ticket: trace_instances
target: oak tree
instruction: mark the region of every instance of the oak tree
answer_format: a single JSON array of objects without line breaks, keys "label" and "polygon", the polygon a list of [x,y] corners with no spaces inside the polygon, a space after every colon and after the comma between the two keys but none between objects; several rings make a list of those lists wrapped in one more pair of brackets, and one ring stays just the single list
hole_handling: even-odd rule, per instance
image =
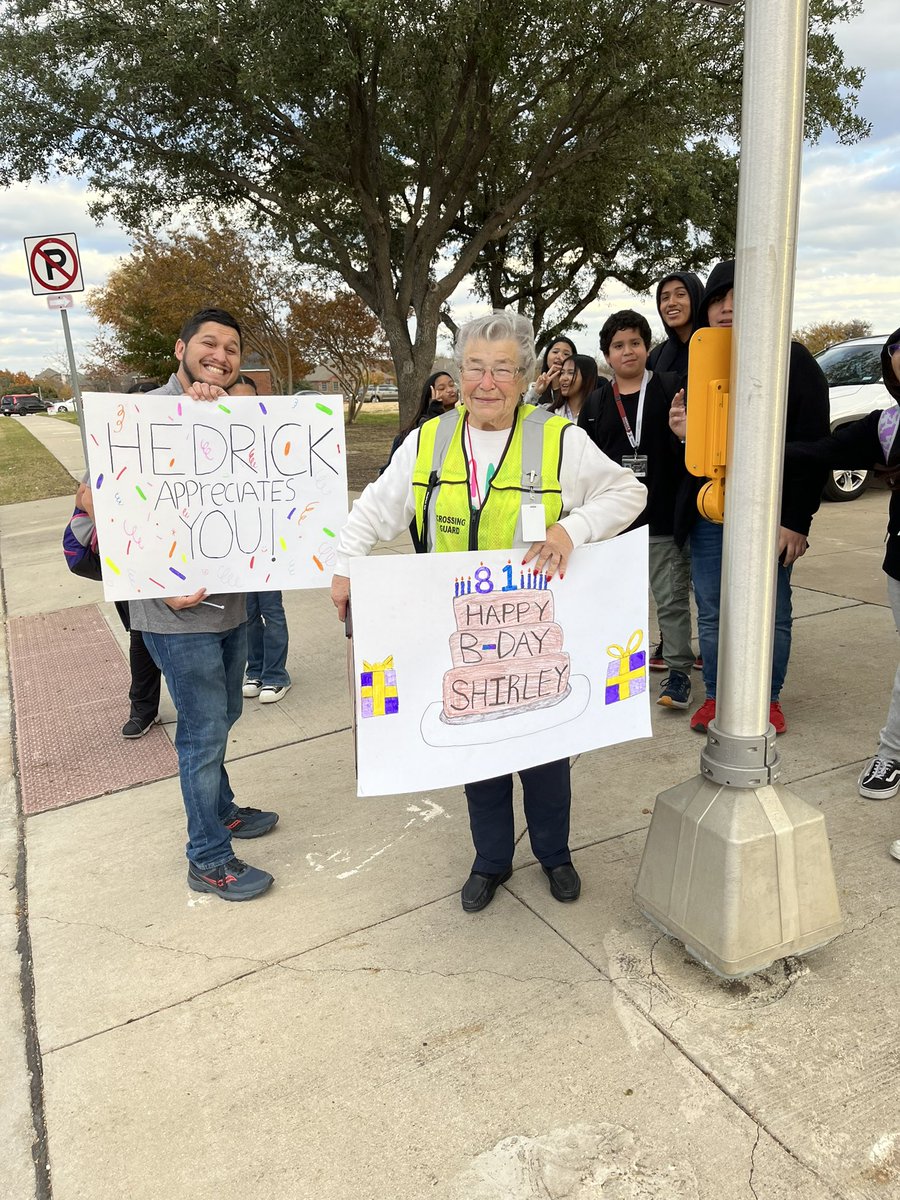
[{"label": "oak tree", "polygon": [[[527,218],[537,230],[539,255],[597,277],[611,270],[603,252],[615,248],[617,222],[627,243],[619,259],[648,276],[650,255],[666,260],[651,230],[627,229],[635,188],[642,188],[642,211],[664,210],[667,178],[689,177],[693,148],[709,144],[731,159],[739,136],[742,11],[672,0],[378,0],[136,0],[6,0],[0,27],[0,176],[32,180],[59,169],[91,183],[97,211],[114,213],[130,229],[158,228],[167,215],[191,209],[242,219],[245,213],[289,247],[298,262],[344,282],[381,319],[396,367],[403,421],[408,421],[433,360],[438,326],[453,294]],[[854,107],[862,73],[847,66],[832,34],[833,23],[859,12],[862,0],[812,0],[806,132],[816,138],[828,125],[845,141],[866,133]],[[615,178],[596,201],[611,226],[575,236],[555,227],[548,197],[593,176],[605,166]],[[503,262],[513,278],[502,286],[550,296],[556,288],[514,279],[522,252],[513,239]],[[703,242],[705,206],[672,216]]]}]

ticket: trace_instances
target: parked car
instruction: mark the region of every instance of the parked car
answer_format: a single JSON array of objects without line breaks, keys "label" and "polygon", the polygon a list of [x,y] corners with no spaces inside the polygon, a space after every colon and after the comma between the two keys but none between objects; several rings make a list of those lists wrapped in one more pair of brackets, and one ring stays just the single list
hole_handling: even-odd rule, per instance
[{"label": "parked car", "polygon": [[52,414],[67,412],[74,412],[76,408],[74,399],[69,399],[51,403],[46,411]]},{"label": "parked car", "polygon": [[5,394],[0,399],[0,413],[8,416],[17,415],[23,415],[31,413],[46,413],[48,405],[36,394]]},{"label": "parked car", "polygon": [[372,385],[367,389],[366,396],[366,402],[396,402],[399,398],[399,394],[397,385],[385,384],[379,385]]},{"label": "parked car", "polygon": [[[867,336],[841,342],[819,353],[816,358],[829,383],[831,431],[856,420],[876,409],[890,408],[894,401],[882,383],[881,352],[887,337]],[[833,470],[822,494],[831,501],[848,501],[857,498],[869,487],[873,473],[867,469]]]}]

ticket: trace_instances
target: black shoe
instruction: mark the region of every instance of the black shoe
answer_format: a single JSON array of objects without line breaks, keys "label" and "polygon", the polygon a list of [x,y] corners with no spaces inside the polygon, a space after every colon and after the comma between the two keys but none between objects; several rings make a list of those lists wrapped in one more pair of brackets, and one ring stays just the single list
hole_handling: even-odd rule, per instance
[{"label": "black shoe", "polygon": [[224,823],[233,838],[246,839],[262,836],[277,824],[279,817],[277,813],[245,807],[238,807],[235,815]]},{"label": "black shoe", "polygon": [[159,723],[160,717],[157,715],[150,718],[146,718],[130,717],[123,727],[121,732],[123,737],[127,739],[138,739],[144,736],[148,733],[155,723]]},{"label": "black shoe", "polygon": [[237,858],[232,858],[226,864],[201,872],[194,864],[190,863],[187,880],[189,888],[197,892],[208,892],[230,901],[244,901],[255,897],[266,891],[274,881],[273,876],[267,872],[252,867]]},{"label": "black shoe", "polygon": [[563,902],[571,902],[578,899],[581,889],[581,880],[572,863],[566,863],[552,868],[542,867],[543,871],[548,877],[551,893],[556,900]]},{"label": "black shoe", "polygon": [[512,876],[511,868],[504,873],[496,874],[482,874],[473,871],[461,890],[461,902],[465,912],[477,912],[486,907],[491,901],[498,887]]},{"label": "black shoe", "polygon": [[662,684],[657,704],[662,706],[681,709],[689,708],[691,692],[691,681],[688,675],[678,671],[672,670]]}]

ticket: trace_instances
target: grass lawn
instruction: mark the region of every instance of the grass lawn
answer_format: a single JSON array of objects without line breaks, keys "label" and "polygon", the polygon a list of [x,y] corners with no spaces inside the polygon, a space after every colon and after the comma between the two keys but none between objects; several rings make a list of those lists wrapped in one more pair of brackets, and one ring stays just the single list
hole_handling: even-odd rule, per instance
[{"label": "grass lawn", "polygon": [[63,413],[46,414],[53,419],[66,422],[77,425],[78,421],[77,414],[74,412],[61,412]]},{"label": "grass lawn", "polygon": [[[76,484],[71,474],[35,439],[25,426],[12,418],[0,418],[0,505],[74,494]],[[47,419],[37,416],[28,419],[33,420]]]},{"label": "grass lawn", "polygon": [[391,444],[399,429],[399,420],[396,405],[391,405],[392,412],[372,411],[370,406],[359,414],[354,422],[346,425],[348,484],[351,489],[360,490],[369,482],[377,477],[379,469],[387,462]]}]

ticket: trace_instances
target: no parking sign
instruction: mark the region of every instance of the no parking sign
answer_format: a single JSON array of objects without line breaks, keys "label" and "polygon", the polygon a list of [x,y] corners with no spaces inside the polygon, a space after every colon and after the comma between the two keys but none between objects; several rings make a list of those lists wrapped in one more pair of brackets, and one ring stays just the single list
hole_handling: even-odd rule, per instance
[{"label": "no parking sign", "polygon": [[77,240],[74,232],[60,235],[48,235],[24,239],[29,274],[33,295],[43,295],[75,292],[84,290]]}]

